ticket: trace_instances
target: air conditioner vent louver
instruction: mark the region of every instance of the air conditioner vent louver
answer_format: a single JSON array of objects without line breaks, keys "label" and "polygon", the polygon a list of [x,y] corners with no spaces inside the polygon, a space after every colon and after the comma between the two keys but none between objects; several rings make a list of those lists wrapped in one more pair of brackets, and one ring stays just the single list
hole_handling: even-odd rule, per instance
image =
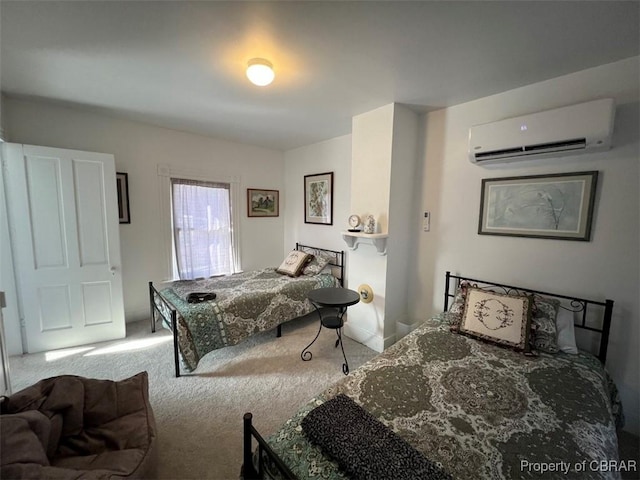
[{"label": "air conditioner vent louver", "polygon": [[577,139],[557,142],[551,142],[547,143],[500,150],[490,151],[475,154],[476,161],[481,162],[487,160],[502,158],[507,158],[523,156],[536,155],[543,153],[556,152],[561,152],[575,150],[581,150],[586,148],[586,138]]},{"label": "air conditioner vent louver", "polygon": [[565,149],[582,149],[586,147],[586,138],[581,138],[579,139],[569,140],[557,142],[552,142],[543,144],[533,145],[525,147],[524,146],[525,150],[531,152],[548,150]]},{"label": "air conditioner vent louver", "polygon": [[472,163],[483,164],[500,163],[537,158],[554,157],[610,149],[615,107],[613,99],[601,99],[584,103],[507,119],[471,127],[469,134],[469,158]]}]

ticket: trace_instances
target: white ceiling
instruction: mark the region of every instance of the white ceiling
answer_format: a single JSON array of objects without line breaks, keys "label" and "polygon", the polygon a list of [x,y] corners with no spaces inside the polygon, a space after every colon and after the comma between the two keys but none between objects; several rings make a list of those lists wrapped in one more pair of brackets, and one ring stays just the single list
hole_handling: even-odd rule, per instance
[{"label": "white ceiling", "polygon": [[[285,150],[349,133],[353,116],[393,102],[407,103],[423,111],[445,107],[640,54],[640,1],[508,1],[319,2],[109,1],[0,1],[1,26],[0,77],[2,91],[9,96],[43,98],[171,128]],[[272,85],[262,88],[250,85],[243,73],[248,59],[261,56],[273,62],[277,77]]]}]

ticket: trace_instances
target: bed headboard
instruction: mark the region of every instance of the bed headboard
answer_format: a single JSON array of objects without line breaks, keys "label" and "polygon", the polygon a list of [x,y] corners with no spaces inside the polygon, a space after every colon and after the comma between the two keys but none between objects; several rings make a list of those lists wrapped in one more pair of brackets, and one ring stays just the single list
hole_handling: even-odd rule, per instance
[{"label": "bed headboard", "polygon": [[332,267],[333,275],[339,280],[340,286],[344,286],[344,279],[345,265],[344,263],[345,251],[336,251],[296,243],[295,249],[301,251],[315,255],[321,252],[329,256],[331,259],[329,263]]},{"label": "bed headboard", "polygon": [[614,302],[608,299],[603,302],[562,295],[520,287],[502,284],[455,275],[447,271],[445,280],[444,311],[448,311],[449,299],[454,297],[461,282],[466,281],[480,288],[489,290],[500,291],[507,294],[536,294],[556,299],[561,302],[560,307],[574,314],[574,326],[579,329],[599,335],[599,342],[597,348],[597,357],[603,365],[605,364]]}]

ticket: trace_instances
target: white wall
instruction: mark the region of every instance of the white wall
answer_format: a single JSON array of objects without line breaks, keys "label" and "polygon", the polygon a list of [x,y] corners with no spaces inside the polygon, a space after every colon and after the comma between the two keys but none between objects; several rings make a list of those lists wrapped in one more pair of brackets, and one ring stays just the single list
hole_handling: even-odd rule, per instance
[{"label": "white wall", "polygon": [[[639,56],[539,83],[431,113],[426,116],[424,158],[422,167],[421,208],[432,211],[431,232],[417,233],[418,239],[415,263],[411,273],[415,280],[410,298],[412,316],[425,318],[443,308],[444,272],[448,270],[469,276],[600,300],[611,297],[615,302],[607,365],[620,390],[627,416],[627,428],[638,433],[639,391],[639,264],[639,120]],[[586,242],[477,235],[481,179],[486,178],[580,171],[595,170],[600,171],[591,242]],[[467,140],[469,126],[602,97],[614,97],[618,104],[615,120],[614,147],[608,152],[543,160],[490,169],[472,165],[467,159]]]},{"label": "white wall", "polygon": [[364,220],[367,215],[372,214],[376,221],[376,233],[388,233],[388,222],[391,184],[390,184],[392,161],[395,104],[392,103],[371,111],[352,117],[352,167],[353,175],[351,181],[351,208],[352,212],[359,215]]},{"label": "white wall", "polygon": [[419,124],[418,115],[405,106],[396,104],[394,110],[392,157],[389,185],[391,194],[389,200],[389,237],[387,241],[387,277],[385,315],[385,338],[393,337],[397,341],[402,333],[395,330],[399,322],[409,325],[414,322],[408,318],[408,276],[413,260],[409,252],[414,250],[416,238],[412,233],[412,227],[420,224],[419,207],[415,201],[416,168],[417,168]]},{"label": "white wall", "polygon": [[[346,245],[339,233],[347,228],[347,220],[350,213],[351,151],[351,135],[346,135],[284,152],[285,163],[284,174],[285,191],[281,192],[284,215],[284,255],[293,249],[296,242],[308,245],[340,251],[347,250]],[[334,172],[333,197],[333,225],[304,224],[304,175],[324,173]]]},{"label": "white wall", "polygon": [[167,259],[160,236],[161,226],[158,165],[172,165],[184,170],[204,172],[213,178],[240,177],[240,227],[242,268],[251,269],[280,264],[282,260],[284,223],[283,216],[272,218],[247,218],[246,188],[258,188],[282,190],[284,159],[281,151],[239,144],[129,121],[110,116],[39,102],[26,101],[8,98],[5,107],[10,127],[8,134],[11,142],[111,153],[115,155],[117,171],[128,172],[131,215],[131,224],[120,225],[125,311],[127,321],[148,318],[148,281],[164,281]]}]

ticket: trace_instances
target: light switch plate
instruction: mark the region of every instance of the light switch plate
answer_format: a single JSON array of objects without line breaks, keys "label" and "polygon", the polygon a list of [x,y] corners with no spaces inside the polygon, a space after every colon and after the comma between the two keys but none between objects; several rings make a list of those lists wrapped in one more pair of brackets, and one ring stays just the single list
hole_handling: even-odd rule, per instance
[{"label": "light switch plate", "polygon": [[429,232],[430,230],[430,213],[429,211],[425,211],[424,213],[423,220],[423,231],[425,232]]}]

